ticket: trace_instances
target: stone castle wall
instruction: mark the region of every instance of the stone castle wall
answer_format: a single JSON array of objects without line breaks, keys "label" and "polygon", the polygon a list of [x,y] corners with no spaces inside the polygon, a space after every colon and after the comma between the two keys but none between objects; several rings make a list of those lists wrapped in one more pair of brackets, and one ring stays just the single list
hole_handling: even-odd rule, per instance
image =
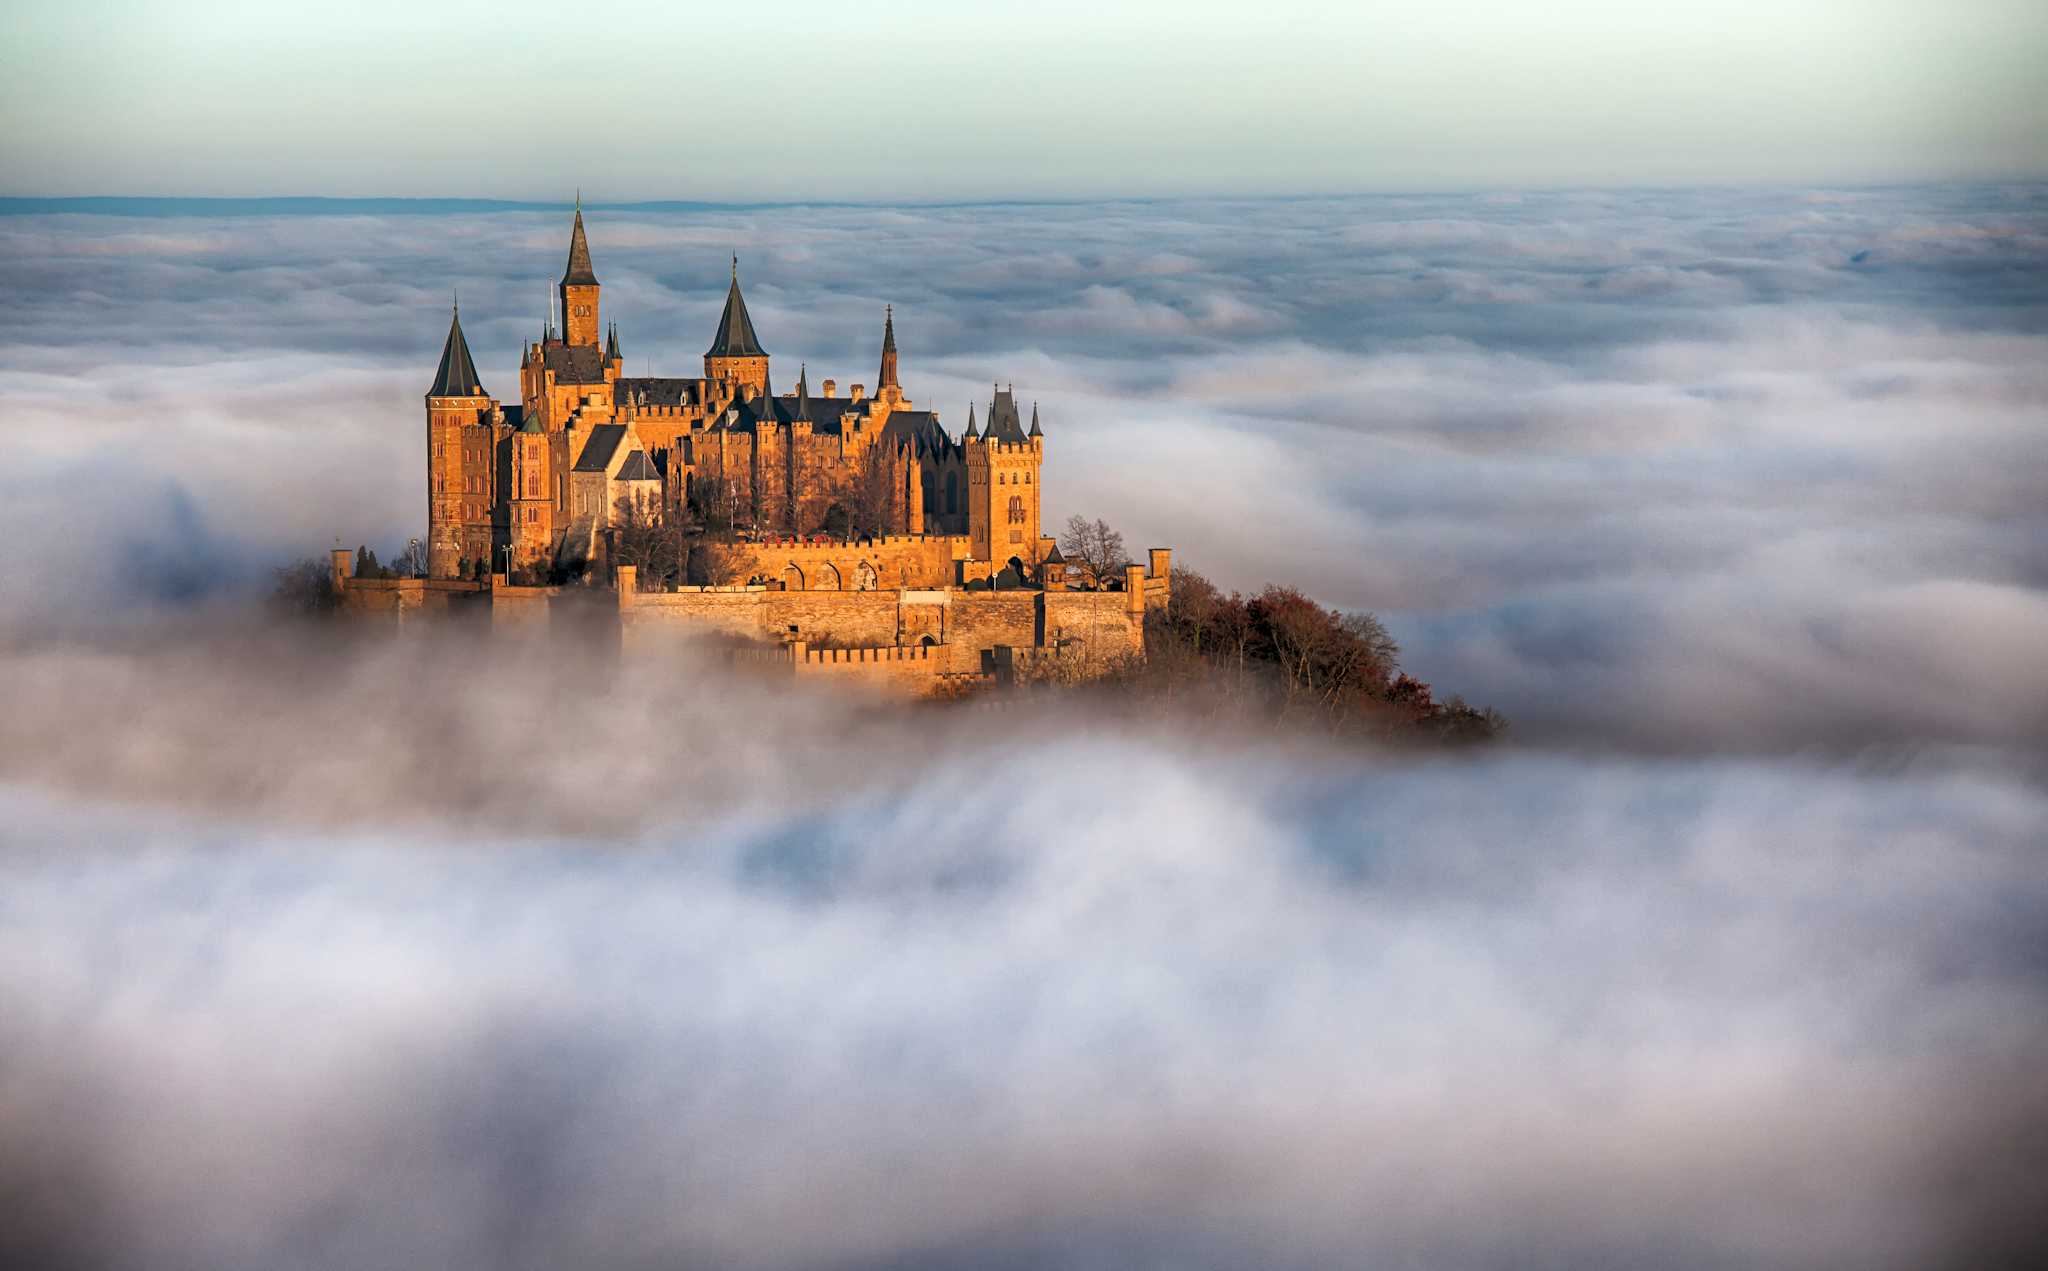
[{"label": "stone castle wall", "polygon": [[[508,586],[501,575],[482,582],[429,579],[361,580],[348,577],[351,552],[337,550],[331,577],[344,612],[362,618],[403,624],[408,615],[470,613],[502,630],[582,630],[611,650],[635,656],[658,656],[691,639],[726,643],[728,655],[743,663],[789,672],[797,679],[866,685],[914,696],[946,695],[1052,661],[1074,675],[1098,674],[1125,658],[1142,655],[1145,614],[1166,604],[1170,586],[1168,553],[1153,553],[1153,574],[1132,565],[1121,591],[966,590],[951,588],[878,588],[874,590],[789,590],[775,584],[637,591],[637,570],[621,566],[615,589]],[[905,536],[901,548],[952,560],[955,536]],[[844,546],[785,546],[785,551],[819,562]]]}]

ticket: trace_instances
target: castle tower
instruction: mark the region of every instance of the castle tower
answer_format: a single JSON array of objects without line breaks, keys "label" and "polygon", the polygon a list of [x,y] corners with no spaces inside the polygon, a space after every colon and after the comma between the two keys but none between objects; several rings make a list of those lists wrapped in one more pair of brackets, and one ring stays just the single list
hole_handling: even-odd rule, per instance
[{"label": "castle tower", "polygon": [[594,273],[581,214],[579,193],[567,265],[559,287],[565,344],[578,347],[596,347],[599,342],[599,300],[600,286]]},{"label": "castle tower", "polygon": [[764,391],[768,378],[768,355],[759,343],[737,280],[737,256],[733,260],[732,277],[724,308],[712,343],[704,356],[705,379],[715,381],[724,380],[736,387],[750,387]]},{"label": "castle tower", "polygon": [[1029,434],[1022,428],[1013,392],[997,386],[990,404],[986,430],[977,438],[971,422],[963,443],[968,471],[968,530],[972,558],[1001,565],[1016,557],[1028,577],[1036,563],[1039,539],[1043,436],[1035,405]]},{"label": "castle tower", "polygon": [[547,563],[553,539],[553,519],[551,439],[536,417],[529,413],[511,437],[508,541],[511,567],[533,567]]},{"label": "castle tower", "polygon": [[455,308],[437,372],[425,396],[428,431],[428,570],[431,577],[454,578],[466,555],[464,528],[479,508],[487,516],[492,478],[488,440],[479,440],[493,403],[482,387]]},{"label": "castle tower", "polygon": [[893,401],[901,399],[901,391],[898,379],[898,358],[893,325],[893,306],[885,306],[885,326],[875,398]]}]

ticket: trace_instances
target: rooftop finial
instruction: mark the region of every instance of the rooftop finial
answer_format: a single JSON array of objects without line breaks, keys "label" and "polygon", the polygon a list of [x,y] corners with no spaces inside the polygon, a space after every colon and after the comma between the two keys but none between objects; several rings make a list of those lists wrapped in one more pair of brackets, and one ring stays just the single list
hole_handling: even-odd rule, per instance
[{"label": "rooftop finial", "polygon": [[736,282],[737,278],[737,256],[735,252],[732,257],[731,266],[731,273],[732,281]]}]

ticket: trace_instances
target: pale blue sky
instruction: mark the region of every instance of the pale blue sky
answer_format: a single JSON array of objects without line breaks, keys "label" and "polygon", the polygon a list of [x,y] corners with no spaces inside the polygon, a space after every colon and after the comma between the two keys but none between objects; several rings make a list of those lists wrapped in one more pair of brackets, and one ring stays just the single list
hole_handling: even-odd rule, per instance
[{"label": "pale blue sky", "polygon": [[1503,186],[1895,181],[2048,175],[2048,6],[2037,0],[1753,0],[1392,3],[1388,0],[981,4],[794,0],[728,5],[653,3],[231,3],[13,0],[0,22],[0,194],[289,194],[555,197],[579,183],[593,199],[889,199],[1298,192]]}]

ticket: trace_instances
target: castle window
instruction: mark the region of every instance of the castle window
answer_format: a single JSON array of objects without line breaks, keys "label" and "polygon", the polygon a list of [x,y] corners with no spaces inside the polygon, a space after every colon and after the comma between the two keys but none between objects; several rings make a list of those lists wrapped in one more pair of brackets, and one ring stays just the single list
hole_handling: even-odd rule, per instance
[{"label": "castle window", "polygon": [[1019,496],[1012,496],[1008,503],[1008,520],[1012,525],[1024,523],[1027,519],[1023,499]]},{"label": "castle window", "polygon": [[949,472],[946,477],[945,488],[945,511],[948,515],[957,513],[957,499],[958,491],[957,474]]}]

